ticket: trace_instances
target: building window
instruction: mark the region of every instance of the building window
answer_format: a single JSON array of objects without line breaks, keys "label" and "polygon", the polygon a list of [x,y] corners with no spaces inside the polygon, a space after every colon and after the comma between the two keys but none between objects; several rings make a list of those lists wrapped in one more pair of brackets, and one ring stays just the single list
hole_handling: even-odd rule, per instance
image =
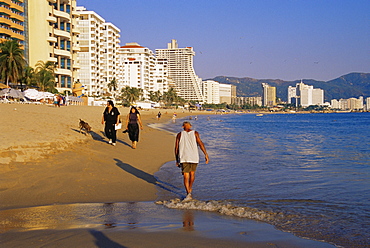
[{"label": "building window", "polygon": [[71,81],[71,77],[68,76],[67,79],[67,87],[70,88],[72,87]]},{"label": "building window", "polygon": [[67,59],[67,69],[69,69],[70,71],[71,67],[71,59]]},{"label": "building window", "polygon": [[61,78],[60,86],[63,87],[65,86],[65,76],[62,75]]},{"label": "building window", "polygon": [[64,70],[65,66],[65,58],[61,58],[61,68],[63,68]]},{"label": "building window", "polygon": [[60,49],[65,50],[65,42],[66,41],[62,40],[60,42]]}]

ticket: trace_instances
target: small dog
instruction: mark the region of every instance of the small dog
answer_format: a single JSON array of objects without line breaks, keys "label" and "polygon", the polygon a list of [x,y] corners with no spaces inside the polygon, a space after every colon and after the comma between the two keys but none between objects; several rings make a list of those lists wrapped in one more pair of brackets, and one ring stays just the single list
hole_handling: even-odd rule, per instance
[{"label": "small dog", "polygon": [[85,131],[85,135],[87,135],[87,133],[90,133],[91,129],[90,125],[86,122],[80,119],[79,126],[80,130],[79,130],[81,134],[81,130],[84,129]]}]

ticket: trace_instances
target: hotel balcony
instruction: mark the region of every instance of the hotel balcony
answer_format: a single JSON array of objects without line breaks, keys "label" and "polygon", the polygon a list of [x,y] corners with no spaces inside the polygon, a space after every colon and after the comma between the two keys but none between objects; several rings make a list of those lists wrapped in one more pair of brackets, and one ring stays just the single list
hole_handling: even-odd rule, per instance
[{"label": "hotel balcony", "polygon": [[12,36],[12,37],[16,39],[24,41],[22,40],[26,39],[23,37],[25,36],[17,33],[15,33],[13,31]]},{"label": "hotel balcony", "polygon": [[20,24],[13,22],[12,21],[11,28],[16,29],[22,31],[24,31],[24,26],[23,26]]},{"label": "hotel balcony", "polygon": [[68,14],[68,13],[57,10],[54,9],[54,15],[58,17],[67,19],[69,22],[71,21],[70,14]]},{"label": "hotel balcony", "polygon": [[69,57],[70,59],[71,55],[71,52],[69,51],[59,49],[55,48],[54,51],[55,54],[61,56]]},{"label": "hotel balcony", "polygon": [[55,70],[55,74],[60,75],[65,75],[72,76],[72,71],[67,69],[56,68]]},{"label": "hotel balcony", "polygon": [[5,28],[1,28],[0,26],[0,33],[5,34],[11,36],[13,35],[13,33],[11,29]]},{"label": "hotel balcony", "polygon": [[48,42],[55,43],[57,42],[57,38],[55,37],[48,37],[47,40]]},{"label": "hotel balcony", "polygon": [[[10,20],[12,19],[6,18],[5,19],[4,14],[1,18],[0,16],[0,23],[6,24],[10,26],[14,23]],[[0,10],[1,12],[1,8]]]},{"label": "hotel balcony", "polygon": [[67,32],[62,30],[56,29],[54,29],[54,33],[56,36],[60,36],[65,37],[70,39],[71,37],[70,33]]},{"label": "hotel balcony", "polygon": [[12,12],[11,11],[10,18],[12,18],[22,22],[24,21],[24,16],[20,15],[23,13],[17,12],[18,13]]},{"label": "hotel balcony", "polygon": [[24,7],[20,5],[16,4],[12,2],[12,5],[11,3],[10,8],[18,10],[18,11],[23,13],[24,11]]},{"label": "hotel balcony", "polygon": [[12,12],[10,8],[9,7],[5,7],[4,5],[0,7],[0,12],[5,14],[9,16],[13,13]]},{"label": "hotel balcony", "polygon": [[57,63],[58,59],[57,61],[57,58],[53,57],[49,57],[47,61],[48,61],[52,62]]},{"label": "hotel balcony", "polygon": [[57,18],[53,16],[49,16],[45,19],[48,21],[52,23],[56,23],[57,22]]}]

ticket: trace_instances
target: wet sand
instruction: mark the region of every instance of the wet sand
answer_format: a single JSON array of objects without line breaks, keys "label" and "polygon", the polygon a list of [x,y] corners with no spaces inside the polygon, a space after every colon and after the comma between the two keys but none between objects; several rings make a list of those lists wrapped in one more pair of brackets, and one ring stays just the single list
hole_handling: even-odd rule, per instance
[{"label": "wet sand", "polygon": [[[174,135],[148,127],[147,125],[158,122],[155,117],[158,111],[142,111],[142,117],[145,127],[141,133],[137,149],[132,149],[127,135],[119,131],[117,146],[110,146],[104,136],[101,118],[104,107],[71,106],[58,108],[40,105],[0,104],[0,114],[2,121],[0,128],[1,139],[0,154],[0,215],[2,215],[0,241],[6,247],[164,247],[331,247],[323,243],[311,241],[314,245],[306,243],[302,246],[296,243],[304,240],[291,236],[299,241],[293,241],[283,233],[266,224],[264,228],[252,224],[257,222],[249,221],[248,226],[263,239],[257,241],[247,235],[237,234],[238,229],[232,229],[240,239],[234,237],[207,235],[213,232],[214,224],[203,230],[199,227],[220,216],[209,218],[209,213],[198,212],[193,227],[195,231],[189,232],[182,228],[184,211],[166,209],[162,206],[149,207],[145,205],[156,200],[156,186],[161,184],[153,175],[164,163],[173,160]],[[119,219],[115,228],[110,227],[100,218],[110,216],[103,212],[90,216],[94,210],[88,208],[83,204],[76,204],[71,206],[85,206],[79,215],[73,215],[68,227],[64,225],[67,217],[58,208],[60,204],[83,203],[103,203],[135,202],[140,206],[135,210],[140,218],[136,228],[131,221]],[[92,127],[91,136],[79,133],[78,122],[80,118],[88,122]],[[218,233],[222,234],[231,222],[238,226],[239,220],[222,219]],[[170,121],[174,110],[162,110],[162,122]],[[124,121],[128,108],[119,108]],[[189,114],[176,111],[180,118]],[[150,231],[143,223],[152,222]],[[169,212],[175,220],[168,221]],[[54,225],[42,225],[50,220]],[[40,218],[33,218],[41,211]],[[154,211],[144,212],[150,207]],[[271,234],[269,228],[275,230]]]},{"label": "wet sand", "polygon": [[276,230],[271,225],[246,219],[242,219],[225,216],[210,212],[168,209],[150,202],[130,202],[126,203],[106,203],[57,205],[0,211],[0,224],[6,222],[0,230],[5,231],[0,236],[2,244],[6,247],[54,247],[251,247],[255,248],[288,247],[332,248],[329,244],[299,238],[289,233],[284,233]]}]

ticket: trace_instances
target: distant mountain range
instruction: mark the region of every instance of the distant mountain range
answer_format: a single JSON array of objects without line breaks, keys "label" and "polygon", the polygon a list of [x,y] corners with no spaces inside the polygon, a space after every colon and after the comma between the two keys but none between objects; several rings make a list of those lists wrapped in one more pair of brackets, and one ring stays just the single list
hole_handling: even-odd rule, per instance
[{"label": "distant mountain range", "polygon": [[[333,99],[347,99],[353,97],[358,98],[359,96],[370,97],[370,73],[351,73],[329,81],[318,81],[310,79],[303,79],[303,84],[312,85],[316,88],[324,89],[324,97],[325,101],[329,101]],[[225,84],[237,85],[237,96],[262,96],[262,87],[261,83],[267,83],[271,86],[276,87],[276,96],[280,98],[284,101],[287,101],[288,86],[294,86],[302,80],[287,81],[276,79],[255,79],[246,77],[242,78],[221,76],[216,77],[208,80],[213,80]]]}]

